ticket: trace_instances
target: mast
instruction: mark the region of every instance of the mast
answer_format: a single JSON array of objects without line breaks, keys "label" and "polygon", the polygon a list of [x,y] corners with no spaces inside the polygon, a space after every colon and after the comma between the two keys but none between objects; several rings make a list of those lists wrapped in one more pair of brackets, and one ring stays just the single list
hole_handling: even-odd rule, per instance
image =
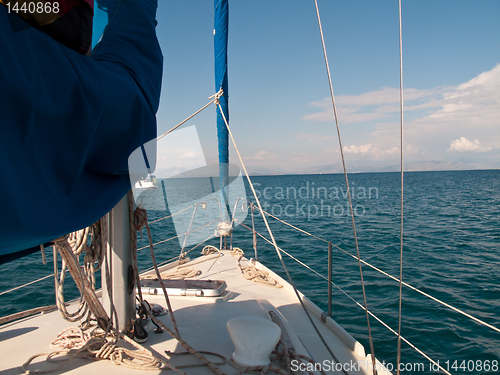
[{"label": "mast", "polygon": [[[214,0],[214,6],[215,10],[214,19],[214,33],[215,91],[223,90],[223,94],[220,98],[220,105],[227,121],[229,122],[228,101],[227,57],[228,27],[229,10],[228,7],[228,0]],[[229,211],[228,186],[229,181],[228,174],[229,153],[228,144],[228,130],[218,107],[217,110],[217,128],[218,144],[219,166],[219,176],[223,211],[222,221],[229,222],[230,209]]]}]

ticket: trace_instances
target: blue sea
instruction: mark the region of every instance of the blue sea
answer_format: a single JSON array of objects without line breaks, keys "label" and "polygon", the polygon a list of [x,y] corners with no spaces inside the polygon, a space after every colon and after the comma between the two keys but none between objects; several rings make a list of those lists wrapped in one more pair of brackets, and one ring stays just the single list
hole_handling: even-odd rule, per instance
[{"label": "blue sea", "polygon": [[[409,284],[496,327],[500,326],[500,170],[469,171],[405,172],[403,279]],[[333,244],[333,283],[357,301],[363,303],[358,262],[338,248],[352,254],[356,253],[352,224],[347,203],[344,176],[339,174],[256,176],[252,178],[264,209],[275,216]],[[500,334],[408,288],[403,287],[402,320],[402,336],[452,373],[482,374],[500,372]],[[395,277],[399,277],[400,227],[400,173],[360,173],[349,175],[359,249],[362,259]],[[322,275],[327,276],[327,243],[297,231],[270,217],[270,225],[280,247]],[[368,306],[370,311],[397,331],[399,286],[397,282],[363,264]],[[30,308],[55,303],[53,278],[0,296],[0,317]],[[51,249],[47,249],[48,264],[43,266],[40,252],[2,266],[0,292],[53,273]],[[366,316],[363,310],[337,288],[333,287],[332,317],[365,346],[369,353]],[[327,308],[327,282],[284,255],[287,265],[298,288],[326,312]],[[390,366],[396,363],[397,337],[375,319],[370,318],[376,357]],[[406,343],[402,343],[402,374],[436,373],[428,361]],[[285,276],[274,248],[262,239],[257,240],[258,260]],[[240,225],[234,231],[234,244],[244,250],[248,257],[254,257],[251,233]],[[175,236],[175,221],[171,218],[152,224],[155,242]],[[157,261],[162,262],[178,255],[183,242],[181,238],[157,246]],[[150,267],[149,251],[145,249],[139,252],[141,270]],[[258,231],[269,238],[261,218],[255,210],[255,226]],[[76,297],[74,285],[67,285],[67,299]],[[151,211],[150,221],[163,217],[165,212]],[[210,239],[205,244],[218,245],[218,239]],[[252,226],[249,213],[243,223]],[[193,210],[184,212],[189,221]],[[139,248],[147,244],[144,239],[139,241]],[[188,255],[199,254],[200,246]],[[186,251],[194,247],[187,241]]]}]

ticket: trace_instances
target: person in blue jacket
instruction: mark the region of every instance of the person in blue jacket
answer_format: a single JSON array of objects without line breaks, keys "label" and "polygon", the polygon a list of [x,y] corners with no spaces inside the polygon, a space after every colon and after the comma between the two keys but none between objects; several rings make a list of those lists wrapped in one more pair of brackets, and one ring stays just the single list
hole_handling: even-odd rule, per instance
[{"label": "person in blue jacket", "polygon": [[89,56],[82,54],[81,47],[72,49],[46,32],[27,23],[5,6],[0,6],[0,177],[0,262],[35,251],[37,247],[70,232],[83,228],[98,220],[114,207],[131,187],[128,172],[128,158],[132,151],[156,137],[156,114],[159,104],[163,59],[155,32],[157,0],[100,0],[97,5],[108,10],[109,21],[100,41]]}]

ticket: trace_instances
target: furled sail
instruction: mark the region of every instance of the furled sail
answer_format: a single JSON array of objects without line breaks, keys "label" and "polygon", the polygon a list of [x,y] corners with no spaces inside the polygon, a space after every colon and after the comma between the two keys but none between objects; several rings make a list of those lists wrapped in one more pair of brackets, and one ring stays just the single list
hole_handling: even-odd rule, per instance
[{"label": "furled sail", "polygon": [[1,209],[0,222],[0,262],[12,255],[89,225],[105,215],[131,188],[128,172],[128,157],[131,152],[156,136],[156,114],[159,104],[162,70],[162,56],[155,32],[157,0],[98,0],[98,6],[107,10],[110,20],[99,43],[93,51],[92,56],[84,56],[56,41],[46,34],[30,26],[4,6],[0,6],[0,48],[2,55],[0,62],[0,125],[2,129],[0,140]]},{"label": "furled sail", "polygon": [[[229,121],[228,100],[228,86],[227,63],[228,27],[229,13],[228,4],[228,0],[214,0],[214,48],[216,93],[222,88],[223,94],[220,98],[220,106],[227,121]],[[217,130],[218,142],[219,164],[219,175],[221,190],[221,195],[223,211],[223,220],[228,222],[230,212],[228,196],[228,184],[229,186],[228,173],[229,154],[228,145],[228,131],[224,119],[221,114],[219,108],[217,108]]]}]

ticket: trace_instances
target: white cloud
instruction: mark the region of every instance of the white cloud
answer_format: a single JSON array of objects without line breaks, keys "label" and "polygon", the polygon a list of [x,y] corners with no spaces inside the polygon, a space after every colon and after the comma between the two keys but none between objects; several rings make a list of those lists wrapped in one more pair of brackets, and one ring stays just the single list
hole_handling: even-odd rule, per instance
[{"label": "white cloud", "polygon": [[192,151],[188,151],[179,156],[179,158],[184,159],[189,159],[198,158],[198,156],[196,152]]},{"label": "white cloud", "polygon": [[[386,87],[378,90],[354,96],[352,95],[341,95],[336,98],[336,105],[340,124],[358,123],[386,118],[400,112],[400,96],[398,88],[392,88]],[[429,90],[421,90],[410,88],[404,90],[405,110],[413,110],[432,107],[438,107],[440,103],[435,100],[439,95],[447,90],[447,88],[441,87]],[[334,121],[331,99],[328,97],[318,101],[310,103],[311,106],[322,109],[321,111],[303,116],[302,119],[312,121]]]},{"label": "white cloud", "polygon": [[375,159],[379,159],[383,157],[388,157],[386,156],[392,157],[392,155],[400,155],[400,148],[395,146],[391,148],[381,148],[370,143],[368,144],[364,144],[357,146],[356,145],[344,146],[344,153],[348,154],[363,155],[369,155]]},{"label": "white cloud", "polygon": [[[493,68],[480,74],[461,84],[454,86],[441,86],[425,90],[405,89],[404,93],[405,105],[405,117],[404,133],[405,155],[407,162],[425,167],[427,162],[437,163],[436,167],[444,167],[447,161],[447,167],[472,168],[478,165],[497,169],[500,143],[500,63]],[[399,152],[400,135],[399,114],[399,88],[386,88],[354,96],[350,95],[338,96],[336,100],[343,139],[346,146],[344,151],[350,160],[358,162],[363,161],[382,163],[396,163]],[[322,127],[316,122],[333,120],[330,97],[310,104],[318,111],[301,118],[310,121],[308,126]],[[324,138],[317,134],[302,135],[294,137],[310,142],[318,142]],[[457,164],[465,151],[470,151],[467,160],[462,160],[463,166]],[[360,124],[355,126],[342,126],[350,123]]]},{"label": "white cloud", "polygon": [[165,137],[161,138],[157,143],[157,161],[155,173],[158,178],[167,178],[180,173],[205,166],[206,162],[197,131],[195,126],[189,126],[170,133]]},{"label": "white cloud", "polygon": [[344,146],[343,148],[345,153],[361,154],[365,154],[370,152],[371,150],[372,152],[372,144],[365,144],[363,145],[357,146],[353,145],[349,146]]},{"label": "white cloud", "polygon": [[250,159],[259,160],[271,160],[276,158],[276,155],[270,152],[265,150],[262,150],[259,152],[252,158]]},{"label": "white cloud", "polygon": [[457,139],[451,142],[449,149],[446,151],[455,151],[462,152],[466,151],[485,152],[491,151],[493,147],[487,147],[482,145],[477,139],[473,141],[468,140],[464,137],[460,137],[460,139]]}]

